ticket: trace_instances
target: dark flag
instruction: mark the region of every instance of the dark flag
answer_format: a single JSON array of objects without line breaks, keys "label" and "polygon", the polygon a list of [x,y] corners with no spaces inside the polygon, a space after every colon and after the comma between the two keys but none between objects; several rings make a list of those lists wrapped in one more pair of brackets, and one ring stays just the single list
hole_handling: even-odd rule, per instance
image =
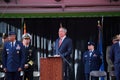
[{"label": "dark flag", "polygon": [[[100,26],[100,21],[98,21],[98,39],[97,50],[100,52],[102,60],[102,65],[100,67],[100,71],[104,71],[104,66],[103,53],[103,47],[102,49],[103,45],[102,46],[103,38],[103,33],[102,35],[103,32],[101,24]],[[99,79],[102,80],[104,80],[104,78]]]}]

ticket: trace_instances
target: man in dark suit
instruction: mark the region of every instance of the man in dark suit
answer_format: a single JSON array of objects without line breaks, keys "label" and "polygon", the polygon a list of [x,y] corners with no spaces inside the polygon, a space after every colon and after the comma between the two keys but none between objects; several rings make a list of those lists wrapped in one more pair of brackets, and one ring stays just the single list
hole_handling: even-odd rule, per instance
[{"label": "man in dark suit", "polygon": [[[110,58],[110,53],[111,45],[109,45],[108,47],[107,45],[106,52],[106,61],[108,65],[107,67],[107,71],[108,77],[107,77],[109,80],[109,73],[112,71],[114,71],[114,67],[113,63]],[[112,39],[112,44],[114,44],[118,42],[119,40],[119,35],[115,35]],[[112,78],[114,78],[113,76]]]},{"label": "man in dark suit", "polygon": [[3,67],[3,68],[6,73],[6,80],[20,80],[20,71],[22,71],[24,66],[25,58],[24,48],[22,43],[16,40],[16,33],[14,32],[10,32],[8,38],[9,38],[9,42],[5,43],[4,46],[2,55]]},{"label": "man in dark suit", "polygon": [[110,58],[111,60],[114,64],[115,73],[116,77],[116,80],[120,80],[120,34],[119,37],[119,41],[117,43],[113,44],[110,50]]},{"label": "man in dark suit", "polygon": [[[85,80],[89,80],[89,75],[91,71],[93,71],[97,70],[98,71],[102,62],[101,56],[99,52],[95,50],[94,46],[95,48],[95,43],[93,42],[88,42],[88,49],[85,53],[84,51],[83,57],[84,69],[85,76]],[[98,78],[92,77],[92,80],[98,80]]]},{"label": "man in dark suit", "polygon": [[[59,57],[60,56],[64,56],[62,58],[65,58],[69,63],[70,59],[70,55],[72,52],[72,40],[66,36],[67,30],[66,28],[60,27],[59,30],[58,35],[59,33],[59,38],[56,40],[54,50],[54,56]],[[71,80],[69,79],[70,67],[72,66],[68,65],[68,63],[63,59],[64,65],[63,63],[64,68],[63,66],[64,71],[63,69],[64,73],[63,71],[64,80]]]},{"label": "man in dark suit", "polygon": [[35,52],[35,48],[30,45],[30,41],[32,38],[30,34],[28,33],[24,33],[26,34],[23,34],[22,38],[22,42],[25,48],[25,62],[24,69],[25,67],[24,74],[24,80],[27,80],[25,79],[29,80],[33,80],[33,72],[34,68],[35,54],[36,56]]}]

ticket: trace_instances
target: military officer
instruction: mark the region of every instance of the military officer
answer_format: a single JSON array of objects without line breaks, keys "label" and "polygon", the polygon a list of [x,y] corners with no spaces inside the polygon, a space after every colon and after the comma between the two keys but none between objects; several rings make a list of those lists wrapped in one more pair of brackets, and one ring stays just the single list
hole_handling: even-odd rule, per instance
[{"label": "military officer", "polygon": [[2,44],[0,46],[0,71],[3,71],[2,58],[2,54],[3,48],[4,42],[5,44],[8,40],[8,35],[5,33],[3,33],[2,36]]},{"label": "military officer", "polygon": [[25,68],[24,73],[24,80],[28,79],[29,80],[33,80],[33,72],[34,68],[35,54],[35,48],[30,45],[31,35],[28,33],[27,33],[23,35],[22,38],[22,42],[24,46],[26,51],[25,52],[26,59],[24,67]]},{"label": "military officer", "polygon": [[20,71],[22,71],[24,67],[25,59],[24,47],[22,43],[16,40],[16,33],[14,32],[10,32],[8,37],[9,39],[9,41],[4,44],[4,46],[2,56],[3,68],[6,74],[6,80],[20,80]]},{"label": "military officer", "polygon": [[[100,66],[102,62],[102,60],[100,56],[100,53],[96,50],[95,50],[94,46],[95,48],[95,43],[93,42],[88,42],[88,49],[85,53],[84,51],[83,57],[84,69],[85,76],[85,80],[89,80],[89,75],[91,71],[95,70],[99,70]],[[92,78],[92,80],[98,80],[98,78],[94,78],[96,77]]]},{"label": "military officer", "polygon": [[4,33],[3,32],[2,39],[2,43],[4,43],[8,41],[8,34]]}]

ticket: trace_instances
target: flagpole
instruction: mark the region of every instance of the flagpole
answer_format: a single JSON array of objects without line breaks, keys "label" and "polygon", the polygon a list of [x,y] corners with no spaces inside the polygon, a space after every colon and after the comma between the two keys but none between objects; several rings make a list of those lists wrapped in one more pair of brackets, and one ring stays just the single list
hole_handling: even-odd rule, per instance
[{"label": "flagpole", "polygon": [[24,34],[26,34],[26,23],[24,21]]},{"label": "flagpole", "polygon": [[104,17],[102,15],[101,25],[103,29],[103,27]]},{"label": "flagpole", "polygon": [[63,27],[61,22],[60,24],[60,28],[62,28]]},{"label": "flagpole", "polygon": [[[98,23],[98,32],[99,30],[98,37],[98,44],[97,48],[101,55],[102,63],[100,67],[100,71],[104,71],[104,65],[103,52],[103,46],[102,48],[103,44],[102,46],[103,38],[103,17],[101,21],[102,22],[101,24],[99,20]],[[102,78],[101,76],[100,80],[104,80],[103,76]],[[102,27],[101,25],[102,23]]]}]

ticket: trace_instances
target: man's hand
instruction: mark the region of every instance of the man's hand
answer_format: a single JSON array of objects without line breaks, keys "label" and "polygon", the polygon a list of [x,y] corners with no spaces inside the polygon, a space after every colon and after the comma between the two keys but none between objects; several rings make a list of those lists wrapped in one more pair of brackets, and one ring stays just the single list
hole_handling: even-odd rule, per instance
[{"label": "man's hand", "polygon": [[54,55],[54,57],[60,57],[60,55]]},{"label": "man's hand", "polygon": [[5,71],[3,72],[7,72],[7,69],[6,68],[2,69]]},{"label": "man's hand", "polygon": [[27,64],[25,64],[24,67],[26,69],[30,66]]},{"label": "man's hand", "polygon": [[18,71],[22,71],[22,68],[18,68]]}]

